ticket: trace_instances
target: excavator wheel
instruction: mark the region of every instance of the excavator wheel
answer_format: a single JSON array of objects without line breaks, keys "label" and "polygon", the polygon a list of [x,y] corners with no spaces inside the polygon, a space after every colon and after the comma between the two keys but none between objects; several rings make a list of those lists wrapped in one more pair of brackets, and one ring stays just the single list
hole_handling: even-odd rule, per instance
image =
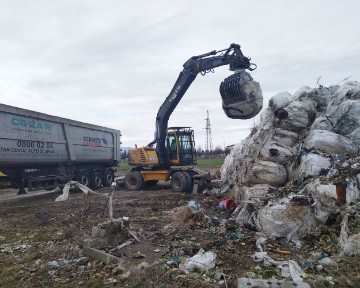
[{"label": "excavator wheel", "polygon": [[173,191],[176,192],[185,192],[188,188],[188,179],[185,172],[175,172],[171,177],[171,186]]},{"label": "excavator wheel", "polygon": [[133,172],[129,172],[126,176],[124,180],[126,189],[130,190],[131,191],[137,191],[141,190],[144,186],[145,184],[142,176],[140,172],[135,171]]},{"label": "excavator wheel", "polygon": [[192,179],[189,173],[185,172],[181,172],[183,173],[185,177],[187,182],[187,186],[185,190],[185,192],[189,192],[187,193],[191,192],[190,190],[192,187]]}]

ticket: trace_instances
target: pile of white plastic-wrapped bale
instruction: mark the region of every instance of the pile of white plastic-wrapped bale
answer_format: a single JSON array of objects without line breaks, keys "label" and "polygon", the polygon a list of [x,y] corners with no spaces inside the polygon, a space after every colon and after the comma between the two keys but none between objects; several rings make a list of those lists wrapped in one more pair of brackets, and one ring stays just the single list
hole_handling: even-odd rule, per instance
[{"label": "pile of white plastic-wrapped bale", "polygon": [[360,144],[360,82],[350,81],[338,86],[312,88],[306,87],[302,88],[293,95],[286,92],[277,94],[270,99],[268,107],[262,111],[259,125],[252,130],[250,135],[233,149],[221,169],[222,183],[234,186],[238,206],[233,215],[238,224],[245,226],[249,225],[271,237],[285,238],[289,241],[300,239],[307,233],[320,234],[321,227],[332,214],[339,213],[341,204],[355,204],[360,198],[360,158],[358,160]]}]

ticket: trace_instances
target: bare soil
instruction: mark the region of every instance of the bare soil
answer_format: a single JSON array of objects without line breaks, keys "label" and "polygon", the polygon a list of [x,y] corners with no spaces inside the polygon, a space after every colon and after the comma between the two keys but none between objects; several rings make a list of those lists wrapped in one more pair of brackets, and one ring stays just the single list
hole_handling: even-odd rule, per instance
[{"label": "bare soil", "polygon": [[[114,193],[114,218],[129,217],[130,224],[141,240],[116,251],[115,255],[122,259],[121,265],[106,265],[96,260],[84,258],[82,252],[82,242],[91,236],[91,227],[108,220],[107,198],[100,195],[93,195],[86,197],[80,192],[71,192],[68,200],[61,202],[54,202],[59,193],[46,194],[9,201],[0,201],[0,287],[236,287],[236,279],[243,277],[268,279],[274,276],[280,279],[277,269],[254,262],[252,255],[256,250],[256,232],[238,228],[233,221],[224,221],[230,218],[232,211],[220,211],[219,202],[228,196],[211,193],[211,187],[196,195],[172,192],[169,183],[161,183],[149,190],[131,192],[122,187]],[[295,260],[301,263],[310,262],[307,272],[310,281],[317,271],[311,264],[312,259],[321,253],[331,254],[334,243],[330,231],[326,238],[318,239],[308,239],[300,250],[292,243],[272,242],[268,253],[276,260]],[[179,269],[179,263],[196,254],[201,248],[217,254],[216,267],[208,271],[196,271],[187,273]],[[187,209],[190,200],[194,200],[200,205],[201,213],[189,213]],[[344,267],[336,270],[338,274],[354,263],[345,261]],[[359,273],[359,268],[354,268],[346,273]],[[99,192],[108,193],[110,188],[102,188]],[[341,284],[346,282],[337,282],[337,287],[348,287]],[[324,286],[320,283],[316,287],[328,287],[325,280]],[[278,247],[287,253],[275,252]],[[1,195],[9,195],[9,191],[3,191]],[[327,271],[325,276],[332,272]]]}]

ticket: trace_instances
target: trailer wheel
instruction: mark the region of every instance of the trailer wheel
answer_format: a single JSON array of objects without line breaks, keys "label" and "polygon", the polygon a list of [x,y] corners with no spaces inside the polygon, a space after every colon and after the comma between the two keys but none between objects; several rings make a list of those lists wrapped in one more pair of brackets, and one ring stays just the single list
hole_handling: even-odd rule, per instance
[{"label": "trailer wheel", "polygon": [[140,190],[144,187],[144,183],[145,184],[142,176],[140,172],[129,172],[126,176],[124,180],[125,187],[129,190],[132,191],[136,191]]},{"label": "trailer wheel", "polygon": [[102,184],[103,184],[103,180],[102,173],[98,171],[96,171],[92,173],[91,180],[91,188],[93,188],[95,190],[101,188]]},{"label": "trailer wheel", "polygon": [[171,177],[171,186],[173,191],[176,192],[184,192],[187,190],[188,186],[187,176],[182,172],[175,172]]},{"label": "trailer wheel", "polygon": [[89,187],[90,185],[90,173],[87,171],[84,171],[80,172],[77,178],[77,182],[78,182],[83,185]]},{"label": "trailer wheel", "polygon": [[104,173],[104,175],[103,182],[105,187],[110,187],[114,181],[114,173],[111,169],[107,169]]}]

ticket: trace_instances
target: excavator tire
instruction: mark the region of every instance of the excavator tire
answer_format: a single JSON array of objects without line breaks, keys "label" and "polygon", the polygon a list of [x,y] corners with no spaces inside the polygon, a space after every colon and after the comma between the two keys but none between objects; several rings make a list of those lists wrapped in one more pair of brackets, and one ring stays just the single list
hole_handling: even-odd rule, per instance
[{"label": "excavator tire", "polygon": [[140,172],[135,171],[133,172],[129,172],[126,176],[124,180],[125,188],[131,191],[137,191],[141,190],[144,186],[144,184],[145,184],[142,176]]},{"label": "excavator tire", "polygon": [[171,177],[171,179],[170,183],[173,191],[176,192],[184,192],[187,190],[188,186],[188,179],[184,172],[175,172]]},{"label": "excavator tire", "polygon": [[185,172],[181,172],[183,173],[185,177],[187,182],[187,186],[184,192],[189,192],[187,193],[191,192],[190,190],[192,187],[192,179],[189,173]]}]

